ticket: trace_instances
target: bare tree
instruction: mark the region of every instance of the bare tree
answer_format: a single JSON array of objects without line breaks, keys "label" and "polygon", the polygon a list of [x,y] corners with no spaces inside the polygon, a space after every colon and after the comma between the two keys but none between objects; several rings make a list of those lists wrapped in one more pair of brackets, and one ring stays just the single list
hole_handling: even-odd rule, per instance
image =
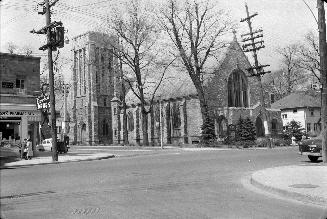
[{"label": "bare tree", "polygon": [[209,1],[204,2],[200,1],[189,1],[187,0],[181,3],[175,0],[168,0],[168,4],[163,9],[161,15],[161,25],[169,36],[174,45],[175,51],[180,58],[182,64],[187,71],[197,91],[200,104],[203,122],[210,118],[210,114],[207,102],[207,98],[204,87],[203,79],[203,75],[211,73],[212,69],[210,70],[207,68],[213,58],[219,53],[219,49],[225,46],[222,36],[230,32],[234,27],[233,23],[224,10],[216,10],[217,8],[209,3]]},{"label": "bare tree", "polygon": [[13,54],[17,52],[18,46],[12,42],[8,42],[7,45],[7,49],[10,54]]},{"label": "bare tree", "polygon": [[21,50],[21,52],[23,55],[30,56],[32,55],[33,51],[32,47],[28,46],[24,46]]},{"label": "bare tree", "polygon": [[27,45],[26,45],[22,47],[21,48],[17,46],[17,45],[12,42],[8,42],[7,45],[7,49],[10,54],[19,54],[23,55],[30,56],[32,55],[33,51],[32,47],[31,47]]},{"label": "bare tree", "polygon": [[[59,92],[62,93],[64,84],[68,84],[64,82],[64,72],[66,67],[67,69],[67,66],[70,66],[70,59],[67,57],[63,55],[58,51],[53,60],[54,76],[55,77],[54,84],[54,88],[57,93]],[[48,84],[49,78],[48,74],[43,74],[48,71],[48,63],[46,62],[44,62],[41,71],[41,75],[40,79],[41,87],[45,84]]]},{"label": "bare tree", "polygon": [[[109,42],[114,49],[113,51],[114,55],[119,58],[123,65],[127,67],[122,77],[124,82],[128,83],[130,88],[134,94],[140,101],[142,119],[143,145],[149,145],[148,134],[148,115],[151,111],[155,94],[163,78],[163,76],[171,62],[167,63],[160,62],[161,56],[157,41],[160,34],[152,12],[147,7],[146,3],[136,0],[134,0],[125,4],[124,10],[116,10],[116,13],[107,22],[111,23],[111,27],[120,40],[120,43],[115,43]],[[159,65],[164,69],[159,79],[153,89],[150,89],[152,95],[146,94],[149,89],[145,86],[149,85],[147,78],[156,69],[160,71]],[[129,71],[132,74],[128,74]]]},{"label": "bare tree", "polygon": [[282,63],[283,67],[281,70],[282,74],[280,76],[282,80],[280,84],[282,83],[284,88],[285,88],[286,95],[292,92],[300,82],[302,82],[305,77],[303,70],[298,67],[298,63],[299,61],[297,57],[298,49],[299,51],[299,47],[297,44],[293,44],[277,50],[278,52],[282,57]]},{"label": "bare tree", "polygon": [[298,60],[296,64],[299,68],[303,69],[311,73],[318,81],[320,84],[320,67],[319,50],[318,37],[312,32],[310,32],[305,35],[305,42],[298,47],[298,51],[297,56],[298,56]]}]

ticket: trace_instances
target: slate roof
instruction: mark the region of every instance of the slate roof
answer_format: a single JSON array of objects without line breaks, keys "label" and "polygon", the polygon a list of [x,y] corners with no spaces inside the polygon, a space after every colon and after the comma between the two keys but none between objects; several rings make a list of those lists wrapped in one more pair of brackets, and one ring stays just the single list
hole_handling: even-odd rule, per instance
[{"label": "slate roof", "polygon": [[[197,95],[196,89],[188,73],[184,70],[179,71],[175,69],[170,69],[165,75],[164,79],[156,92],[155,100],[157,99],[166,100],[171,98],[175,98],[188,96],[193,95]],[[238,44],[235,39],[230,42],[227,46],[221,49],[219,56],[215,61],[215,69],[218,69],[224,60],[230,48],[230,46],[233,42]],[[149,100],[155,88],[156,82],[159,80],[153,79],[151,84],[151,80],[147,80],[147,82],[145,85],[144,91],[146,99]],[[136,98],[134,93],[130,89],[126,96],[126,101],[127,105],[136,104],[140,102],[138,98]],[[207,74],[204,79],[205,83],[210,80],[211,77],[213,77],[213,74]]]},{"label": "slate roof", "polygon": [[295,92],[277,101],[271,105],[271,108],[276,109],[288,109],[297,108],[316,107],[321,107],[320,99],[320,95],[311,95],[307,94],[304,92]]}]

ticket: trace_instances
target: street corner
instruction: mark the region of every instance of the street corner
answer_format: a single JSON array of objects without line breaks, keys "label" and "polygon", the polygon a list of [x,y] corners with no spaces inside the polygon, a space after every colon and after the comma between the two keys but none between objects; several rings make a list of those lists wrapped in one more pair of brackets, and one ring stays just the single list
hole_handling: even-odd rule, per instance
[{"label": "street corner", "polygon": [[250,182],[253,186],[266,191],[273,194],[299,201],[316,205],[325,208],[327,205],[327,165],[300,165],[284,166],[265,169],[255,172],[251,175]]},{"label": "street corner", "polygon": [[11,162],[4,163],[1,167],[1,169],[17,167],[29,166],[40,165],[52,164],[65,163],[73,162],[86,161],[99,160],[113,158],[115,157],[115,155],[111,153],[83,153],[79,154],[73,153],[69,153],[67,154],[63,154],[58,156],[58,161],[52,161],[52,157],[50,156],[45,156],[35,157],[29,160],[14,160]]},{"label": "street corner", "polygon": [[1,147],[0,148],[0,167],[2,167],[7,163],[9,163],[17,161],[20,159],[18,150],[14,150],[13,148]]}]

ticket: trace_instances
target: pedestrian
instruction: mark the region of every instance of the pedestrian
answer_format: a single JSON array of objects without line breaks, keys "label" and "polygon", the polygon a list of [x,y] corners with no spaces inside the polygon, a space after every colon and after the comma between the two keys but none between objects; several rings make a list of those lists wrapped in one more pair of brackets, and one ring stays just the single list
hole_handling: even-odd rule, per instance
[{"label": "pedestrian", "polygon": [[21,159],[26,159],[27,151],[27,139],[24,139],[22,143],[21,147],[20,151],[21,149]]},{"label": "pedestrian", "polygon": [[27,159],[32,159],[33,155],[33,153],[32,142],[30,138],[27,140]]}]

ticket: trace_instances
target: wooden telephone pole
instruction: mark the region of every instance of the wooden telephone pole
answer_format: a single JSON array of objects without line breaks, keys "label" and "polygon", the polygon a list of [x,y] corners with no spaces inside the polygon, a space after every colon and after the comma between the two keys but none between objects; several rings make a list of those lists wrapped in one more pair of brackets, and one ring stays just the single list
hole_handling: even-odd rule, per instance
[{"label": "wooden telephone pole", "polygon": [[41,10],[38,13],[46,16],[46,26],[38,31],[32,30],[31,33],[42,34],[47,34],[47,44],[39,48],[41,50],[48,50],[48,56],[49,78],[50,100],[51,123],[50,121],[51,128],[52,144],[52,161],[58,161],[57,141],[56,118],[55,103],[54,84],[53,61],[52,56],[52,52],[58,48],[62,48],[64,44],[64,29],[61,22],[51,22],[51,13],[50,8],[60,0],[54,0],[50,5],[49,0],[45,0],[44,2],[38,4]]},{"label": "wooden telephone pole", "polygon": [[322,85],[321,102],[321,110],[322,132],[322,136],[323,134],[322,143],[322,158],[324,163],[327,163],[327,56],[326,29],[325,16],[324,1],[322,0],[317,0],[318,16],[318,21],[319,39],[319,43],[320,65],[320,72]]},{"label": "wooden telephone pole", "polygon": [[270,66],[268,65],[260,65],[258,61],[257,51],[266,47],[263,45],[264,41],[262,39],[263,35],[262,33],[262,29],[254,30],[253,30],[252,26],[251,19],[258,15],[258,13],[255,13],[251,15],[250,16],[247,4],[245,4],[246,11],[247,17],[243,19],[241,19],[241,22],[247,22],[248,24],[249,29],[249,33],[248,33],[241,35],[243,44],[242,47],[244,52],[252,52],[253,54],[254,62],[254,66],[253,66],[248,69],[247,69],[250,73],[252,77],[256,77],[257,78],[260,85],[260,103],[261,101],[260,109],[264,122],[265,134],[269,134],[266,111],[265,106],[264,96],[264,92],[261,78],[263,74],[270,73],[270,71],[264,71],[264,67]]}]

